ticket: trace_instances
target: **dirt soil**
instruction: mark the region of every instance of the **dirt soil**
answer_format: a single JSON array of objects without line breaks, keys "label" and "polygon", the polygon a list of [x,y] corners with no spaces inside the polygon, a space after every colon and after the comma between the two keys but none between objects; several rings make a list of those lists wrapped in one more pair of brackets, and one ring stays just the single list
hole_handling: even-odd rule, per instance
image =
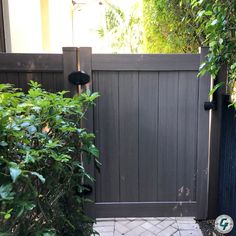
[{"label": "dirt soil", "polygon": [[213,220],[197,220],[197,222],[199,225],[201,229],[204,236],[222,236],[224,235],[216,231],[214,227],[215,222],[214,218]]}]

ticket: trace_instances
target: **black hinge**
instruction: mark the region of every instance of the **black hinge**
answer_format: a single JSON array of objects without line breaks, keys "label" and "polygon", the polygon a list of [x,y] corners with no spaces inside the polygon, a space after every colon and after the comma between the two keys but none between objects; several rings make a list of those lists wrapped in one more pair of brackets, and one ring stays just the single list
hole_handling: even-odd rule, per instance
[{"label": "black hinge", "polygon": [[214,101],[210,101],[212,102],[204,102],[204,109],[207,110],[212,110],[210,109],[215,110],[216,110],[217,106],[216,102]]}]

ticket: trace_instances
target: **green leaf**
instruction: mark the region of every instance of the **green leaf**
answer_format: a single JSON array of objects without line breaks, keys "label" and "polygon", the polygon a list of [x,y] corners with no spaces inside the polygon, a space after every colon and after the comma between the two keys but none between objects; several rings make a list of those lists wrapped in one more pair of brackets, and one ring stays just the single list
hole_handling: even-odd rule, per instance
[{"label": "green leaf", "polygon": [[3,147],[8,146],[7,142],[3,141],[1,141],[0,143],[0,147],[1,146]]},{"label": "green leaf", "polygon": [[25,163],[35,163],[35,158],[31,155],[30,155],[28,151],[25,158]]},{"label": "green leaf", "polygon": [[34,134],[37,130],[35,126],[32,125],[27,127],[27,131],[31,134]]},{"label": "green leaf", "polygon": [[9,213],[8,213],[4,215],[4,219],[7,220],[11,218],[11,214]]},{"label": "green leaf", "polygon": [[225,41],[221,38],[219,40],[220,45],[221,44]]},{"label": "green leaf", "polygon": [[198,13],[198,17],[202,17],[203,15],[204,13],[205,15],[205,10],[200,11]]},{"label": "green leaf", "polygon": [[10,174],[13,181],[14,184],[16,180],[20,175],[22,171],[17,167],[10,167]]},{"label": "green leaf", "polygon": [[212,15],[212,11],[207,11],[206,10],[205,15],[209,16]]},{"label": "green leaf", "polygon": [[12,234],[0,232],[0,236],[12,236]]},{"label": "green leaf", "polygon": [[34,203],[29,202],[25,202],[24,205],[25,209],[30,211],[34,209],[36,206]]},{"label": "green leaf", "polygon": [[59,162],[67,162],[72,158],[68,155],[64,154],[58,154],[52,153],[52,155],[51,155],[53,159]]},{"label": "green leaf", "polygon": [[23,122],[20,126],[24,128],[30,126],[30,122]]},{"label": "green leaf", "polygon": [[13,187],[11,183],[8,184],[4,185],[1,185],[0,188],[0,197],[4,200],[12,200],[14,197],[13,198],[14,194],[12,191]]},{"label": "green leaf", "polygon": [[221,82],[217,84],[212,88],[214,89],[211,89],[210,93],[209,91],[209,96],[210,96],[214,93],[216,93],[214,92],[225,84],[224,82]]},{"label": "green leaf", "polygon": [[93,145],[91,145],[89,149],[89,151],[93,156],[98,157],[99,157],[99,150]]},{"label": "green leaf", "polygon": [[30,172],[31,174],[38,177],[42,183],[45,183],[46,180],[45,179],[42,175],[36,172]]},{"label": "green leaf", "polygon": [[211,25],[213,26],[217,24],[218,22],[218,20],[216,19],[212,21]]},{"label": "green leaf", "polygon": [[53,232],[47,232],[43,233],[43,236],[55,236],[57,235]]}]

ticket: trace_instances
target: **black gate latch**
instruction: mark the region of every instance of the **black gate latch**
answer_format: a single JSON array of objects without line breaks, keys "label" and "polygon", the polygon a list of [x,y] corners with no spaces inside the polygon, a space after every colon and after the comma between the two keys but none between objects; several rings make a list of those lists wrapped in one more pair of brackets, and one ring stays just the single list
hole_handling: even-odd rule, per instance
[{"label": "black gate latch", "polygon": [[83,85],[87,84],[90,80],[90,76],[87,74],[83,72],[79,71],[74,71],[76,72],[71,72],[73,73],[69,74],[68,79],[72,84],[77,85]]},{"label": "black gate latch", "polygon": [[204,102],[204,109],[207,110],[212,110],[210,109],[215,110],[216,110],[217,106],[216,107],[216,102],[214,101],[210,102]]}]

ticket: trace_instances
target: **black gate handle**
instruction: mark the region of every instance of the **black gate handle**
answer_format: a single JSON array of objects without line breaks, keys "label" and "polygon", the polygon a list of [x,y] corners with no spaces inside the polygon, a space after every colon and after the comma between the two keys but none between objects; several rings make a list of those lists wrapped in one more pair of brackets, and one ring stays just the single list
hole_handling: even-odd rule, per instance
[{"label": "black gate handle", "polygon": [[212,110],[210,109],[215,110],[216,110],[217,106],[215,101],[211,101],[213,102],[204,102],[204,109],[207,110]]},{"label": "black gate handle", "polygon": [[90,80],[90,76],[87,74],[81,71],[74,71],[76,72],[71,72],[73,73],[69,74],[68,78],[69,82],[70,82],[75,85],[83,85],[87,84]]}]

